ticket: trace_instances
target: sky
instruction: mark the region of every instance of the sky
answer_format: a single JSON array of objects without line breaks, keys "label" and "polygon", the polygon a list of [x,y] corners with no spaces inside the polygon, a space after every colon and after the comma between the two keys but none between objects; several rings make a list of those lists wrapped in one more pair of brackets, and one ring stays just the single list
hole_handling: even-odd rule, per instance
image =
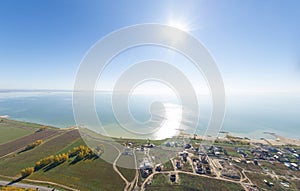
[{"label": "sky", "polygon": [[[100,39],[112,32],[127,26],[146,23],[156,23],[177,26],[185,30],[202,42],[214,58],[221,72],[227,91],[258,92],[282,92],[295,93],[300,92],[300,2],[296,0],[282,1],[272,0],[247,0],[243,1],[235,0],[175,1],[147,0],[143,1],[137,0],[128,1],[122,0],[92,1],[72,0],[1,0],[0,8],[0,89],[49,89],[72,90],[79,65],[89,49]],[[152,57],[160,58],[165,55],[165,51],[152,47],[145,47],[120,56],[119,61],[130,63]],[[167,57],[188,73],[192,81],[198,81],[200,75],[193,72],[193,68],[180,59],[178,55],[171,54]],[[116,60],[111,66],[111,73],[104,74],[103,79],[112,83],[117,79],[119,68]]]}]

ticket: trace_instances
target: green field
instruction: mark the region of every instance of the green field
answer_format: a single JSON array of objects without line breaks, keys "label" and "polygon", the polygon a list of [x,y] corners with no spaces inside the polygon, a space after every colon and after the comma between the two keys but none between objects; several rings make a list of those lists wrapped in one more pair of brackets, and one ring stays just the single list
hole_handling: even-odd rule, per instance
[{"label": "green field", "polygon": [[1,119],[0,124],[0,144],[7,142],[12,141],[18,138],[28,135],[32,133],[36,130],[41,127],[41,125],[31,124],[26,122],[22,122],[4,119]]},{"label": "green field", "polygon": [[[124,188],[125,184],[121,178],[113,171],[112,165],[99,158],[97,159],[83,160],[75,164],[70,164],[74,159],[71,158],[67,163],[64,163],[50,170],[45,172],[43,170],[39,170],[29,177],[31,178],[41,180],[50,181],[59,183],[82,190],[121,190]],[[85,145],[84,141],[80,138],[79,138],[70,144],[59,151],[58,153],[63,153],[68,151],[72,149],[73,147],[81,145]]]},{"label": "green field", "polygon": [[26,136],[27,135],[31,133],[32,133],[32,131],[15,127],[6,126],[0,125],[0,144],[10,141],[12,141],[20,137]]},{"label": "green field", "polygon": [[170,191],[204,191],[202,190],[209,191],[229,191],[227,190],[234,191],[239,191],[243,190],[243,187],[239,184],[213,179],[199,176],[194,176],[186,174],[180,173],[179,174],[179,184],[169,182],[169,176],[164,174],[159,174],[155,175],[151,184],[151,185],[146,188],[146,191],[155,191],[159,190]]},{"label": "green field", "polygon": [[[251,179],[251,181],[261,189],[264,190],[274,190],[279,191],[284,190],[275,179],[271,178],[270,176],[258,173],[250,173],[246,172],[247,177]],[[271,187],[269,186],[263,181],[264,179],[275,184]]]},{"label": "green field", "polygon": [[33,179],[49,181],[60,183],[68,186],[82,190],[123,190],[125,184],[121,178],[113,171],[112,165],[106,162],[101,159],[94,160],[87,160],[81,161],[71,166],[70,163],[64,163],[55,168],[52,169],[46,172],[40,170],[29,177]]},{"label": "green field", "polygon": [[274,172],[279,175],[286,176],[293,176],[300,177],[300,171],[295,171],[288,168],[283,164],[278,162],[277,161],[272,163],[265,161],[260,161],[260,165],[261,167],[269,170]]},{"label": "green field", "polygon": [[173,171],[174,170],[171,160],[169,160],[163,164],[163,169],[161,170],[166,171]]},{"label": "green field", "polygon": [[[132,181],[134,178],[136,173],[134,160],[133,156],[127,155],[121,155],[118,161],[117,162],[117,167],[118,169],[122,174],[128,181]],[[124,168],[127,167],[129,168]]]},{"label": "green field", "polygon": [[[123,190],[125,183],[115,172],[112,167],[112,165],[99,158],[97,159],[91,159],[83,160],[74,164],[71,164],[74,158],[70,158],[68,161],[53,168],[47,171],[43,169],[38,170],[28,177],[31,179],[49,181],[58,183],[81,190]],[[20,178],[20,170],[27,167],[33,167],[38,160],[45,157],[62,153],[65,153],[73,148],[73,147],[86,144],[84,142],[80,137],[77,130],[68,130],[70,131],[61,132],[56,135],[45,140],[42,144],[31,150],[25,152],[13,154],[4,158],[0,159],[0,174],[17,178]],[[24,129],[28,129],[28,134],[33,132],[37,128],[28,126]],[[126,174],[132,174],[132,171],[129,171],[122,169]],[[20,127],[14,127],[17,129]]]},{"label": "green field", "polygon": [[77,139],[79,135],[75,135],[78,133],[72,132],[67,132],[62,135],[60,135],[49,140],[45,142],[39,146],[31,150],[17,154],[12,155],[1,160],[0,161],[0,171],[2,175],[13,176],[15,176],[19,174],[20,170],[27,167],[34,166],[36,162],[42,158],[47,157],[47,156],[56,154],[57,152],[58,151],[66,147],[73,141]]}]

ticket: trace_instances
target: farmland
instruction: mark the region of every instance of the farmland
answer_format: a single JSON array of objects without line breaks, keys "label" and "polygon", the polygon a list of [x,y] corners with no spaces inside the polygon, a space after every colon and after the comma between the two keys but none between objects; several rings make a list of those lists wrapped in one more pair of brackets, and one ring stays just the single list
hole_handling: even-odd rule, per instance
[{"label": "farmland", "polygon": [[20,138],[11,142],[5,143],[1,145],[0,146],[0,157],[8,154],[14,151],[21,149],[27,145],[35,141],[40,140],[45,140],[51,137],[60,133],[58,130],[54,130],[50,129],[49,130],[39,131],[41,132],[36,132],[26,136]]},{"label": "farmland", "polygon": [[40,127],[40,125],[33,125],[29,127],[25,127],[29,124],[25,122],[13,121],[14,120],[1,119],[0,122],[0,144],[10,141],[12,141],[18,138],[28,135],[32,133]]},{"label": "farmland", "polygon": [[[41,180],[50,181],[60,183],[66,185],[82,190],[95,190],[98,188],[101,190],[121,190],[125,186],[122,180],[112,169],[112,165],[99,158],[100,159],[84,160],[75,164],[71,164],[72,158],[66,163],[62,164],[57,167],[45,172],[46,171],[41,170],[34,173],[30,178]],[[84,141],[78,137],[74,140],[67,140],[70,144],[60,149],[56,149],[59,151],[56,153],[63,153],[68,151],[75,147],[80,145],[84,145]],[[73,135],[71,136],[75,135],[73,132],[67,136]],[[64,138],[60,140],[66,140],[67,137],[62,137]]]},{"label": "farmland", "polygon": [[[31,123],[14,123],[14,121],[6,120],[6,126],[1,124],[0,127],[8,128],[8,124],[16,131],[25,131],[21,136],[15,136],[15,140],[0,145],[0,150],[1,156],[12,153],[0,159],[0,169],[1,175],[18,178],[20,175],[20,170],[25,168],[34,166],[37,161],[50,155],[54,155],[68,152],[68,151],[77,146],[86,144],[84,142],[80,137],[78,130],[74,129],[68,130],[61,130],[53,128],[46,129],[42,131],[36,131],[42,126],[36,125],[31,126]],[[82,160],[82,161],[72,164],[74,158],[70,158],[68,161],[56,167],[46,171],[42,170],[37,171],[30,175],[30,179],[60,183],[68,186],[82,190],[94,190],[98,189],[103,190],[121,190],[125,185],[124,181],[113,171],[112,165],[99,158],[95,159]],[[42,139],[43,143],[32,149],[24,152],[16,152],[18,151],[34,141]],[[131,174],[131,170],[127,169],[120,169],[126,174]]]},{"label": "farmland", "polygon": [[3,175],[14,176],[16,176],[19,172],[22,169],[30,166],[34,166],[35,162],[42,158],[55,154],[60,150],[66,147],[71,143],[77,139],[79,138],[79,136],[78,131],[74,130],[70,131],[68,131],[62,134],[47,141],[41,145],[34,149],[29,151],[18,154],[15,154],[7,157],[3,160],[0,160],[0,169]]},{"label": "farmland", "polygon": [[179,183],[171,183],[168,176],[164,174],[158,174],[154,176],[152,184],[146,188],[146,191],[163,190],[168,191],[166,190],[175,191],[179,191],[183,190],[188,191],[212,190],[225,191],[231,190],[232,191],[238,191],[243,190],[243,189],[240,184],[233,183],[214,179],[186,174],[179,173]]},{"label": "farmland", "polygon": [[94,160],[85,160],[77,163],[71,166],[70,163],[66,163],[62,164],[56,168],[54,168],[46,172],[42,171],[35,172],[30,178],[39,180],[43,180],[48,181],[60,183],[75,188],[82,190],[97,190],[97,188],[100,190],[122,190],[125,185],[121,178],[112,170],[112,165],[108,163],[101,159]]}]

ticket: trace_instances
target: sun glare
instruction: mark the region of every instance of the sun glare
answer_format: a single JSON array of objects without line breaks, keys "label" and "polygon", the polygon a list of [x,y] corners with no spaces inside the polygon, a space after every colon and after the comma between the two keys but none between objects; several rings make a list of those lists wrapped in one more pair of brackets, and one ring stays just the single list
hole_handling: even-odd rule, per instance
[{"label": "sun glare", "polygon": [[187,32],[191,30],[190,29],[188,22],[184,22],[180,20],[170,20],[168,24],[168,25],[179,29]]}]

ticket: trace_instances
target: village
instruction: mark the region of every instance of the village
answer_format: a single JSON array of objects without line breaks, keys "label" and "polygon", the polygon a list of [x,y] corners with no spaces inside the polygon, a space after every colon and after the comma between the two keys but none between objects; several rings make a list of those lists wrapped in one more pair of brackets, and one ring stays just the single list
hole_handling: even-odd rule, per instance
[{"label": "village", "polygon": [[258,191],[259,190],[277,190],[277,186],[284,190],[296,187],[298,190],[300,182],[300,172],[299,168],[300,160],[300,151],[299,146],[293,145],[281,145],[273,146],[269,144],[264,144],[260,142],[251,142],[247,139],[243,139],[236,137],[229,136],[221,140],[216,140],[214,144],[210,145],[201,144],[201,140],[192,138],[189,143],[170,141],[163,143],[162,148],[177,148],[171,151],[176,152],[175,156],[171,158],[163,163],[159,163],[158,157],[152,151],[161,147],[153,144],[149,141],[141,146],[136,147],[134,143],[129,143],[123,153],[125,155],[131,155],[134,153],[144,153],[144,158],[140,159],[138,166],[142,184],[141,185],[142,190],[151,185],[156,174],[168,174],[169,180],[171,184],[175,184],[179,182],[179,173],[183,173],[196,176],[202,176],[240,184],[243,186],[244,190]]}]

